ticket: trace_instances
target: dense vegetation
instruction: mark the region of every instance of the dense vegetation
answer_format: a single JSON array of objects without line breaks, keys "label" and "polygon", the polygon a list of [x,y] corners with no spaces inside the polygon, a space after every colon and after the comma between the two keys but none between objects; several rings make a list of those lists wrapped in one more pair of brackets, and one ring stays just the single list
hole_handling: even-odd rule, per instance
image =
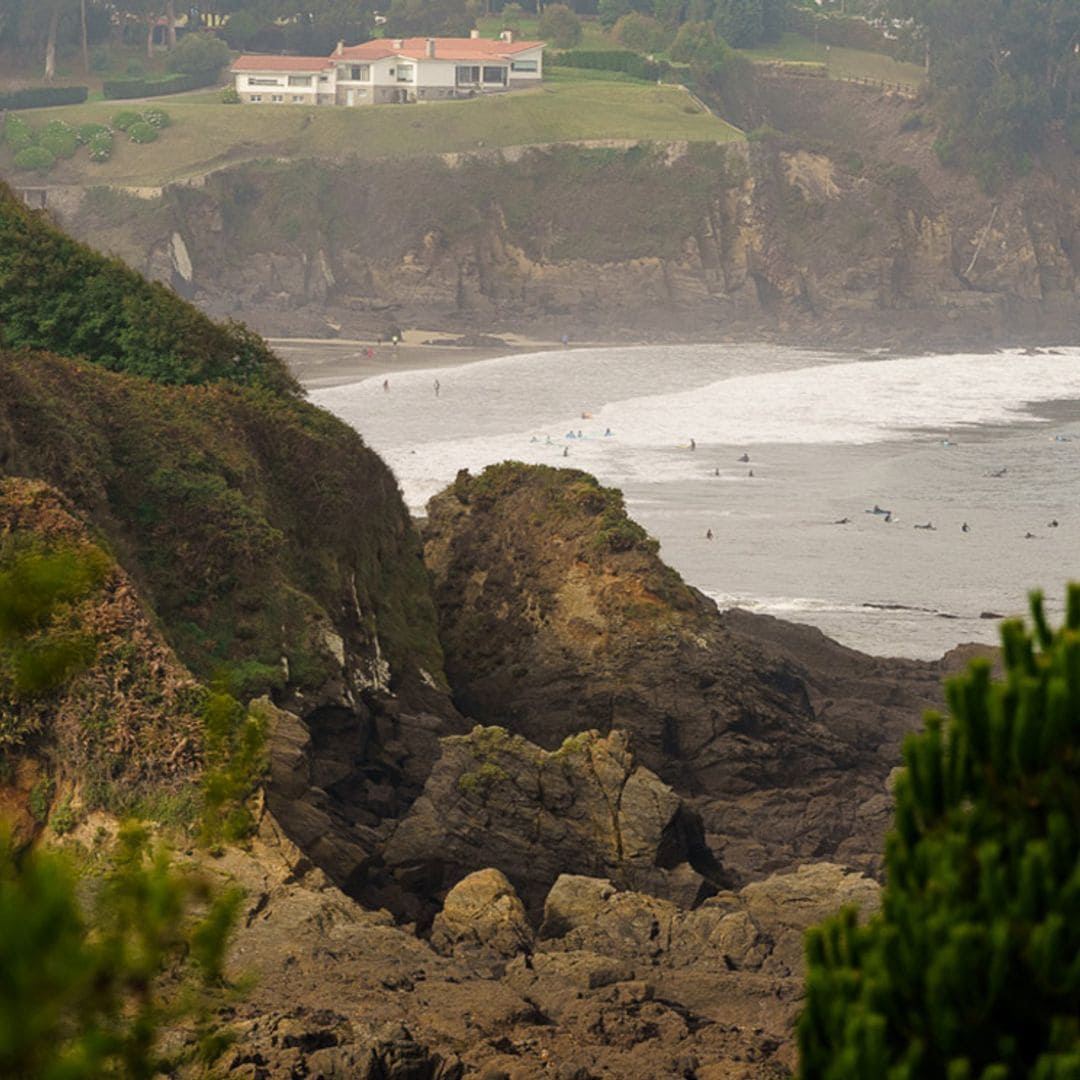
[{"label": "dense vegetation", "polygon": [[335,673],[335,661],[324,640],[341,612],[355,612],[355,633],[367,644],[375,638],[397,675],[422,666],[437,678],[441,661],[419,548],[392,475],[352,430],[326,413],[288,397],[222,383],[204,387],[169,388],[43,354],[0,352],[0,424],[7,432],[10,467],[57,485],[106,534],[127,570],[137,578],[183,660],[205,680],[227,665],[238,669],[233,692],[244,698],[279,687],[315,688]]},{"label": "dense vegetation", "polygon": [[6,186],[0,184],[0,347],[44,349],[67,356],[80,356],[108,368],[171,384],[198,384],[224,379],[283,392],[296,392],[296,385],[281,362],[258,337],[239,324],[217,325],[163,286],[149,283],[117,259],[109,259],[78,243],[26,208]]},{"label": "dense vegetation", "polygon": [[987,188],[993,188],[1007,173],[1024,169],[1052,124],[1065,124],[1076,146],[1080,144],[1080,5],[1073,0],[889,0],[888,10],[895,17],[912,20],[907,27],[918,48],[925,51],[932,86],[940,93],[945,123],[937,148],[944,161],[971,164]]},{"label": "dense vegetation", "polygon": [[896,825],[888,840],[882,912],[867,925],[858,926],[854,911],[844,912],[808,936],[807,1001],[799,1025],[801,1076],[808,1080],[861,1080],[870,1076],[898,1080],[1007,1080],[1014,1077],[1060,1080],[1080,1074],[1080,586],[1070,586],[1065,626],[1055,633],[1045,624],[1040,596],[1033,599],[1034,634],[1016,620],[1003,625],[1005,678],[994,683],[988,660],[974,663],[967,674],[947,684],[950,719],[929,715],[924,733],[909,737],[904,754],[907,769],[896,782]]}]

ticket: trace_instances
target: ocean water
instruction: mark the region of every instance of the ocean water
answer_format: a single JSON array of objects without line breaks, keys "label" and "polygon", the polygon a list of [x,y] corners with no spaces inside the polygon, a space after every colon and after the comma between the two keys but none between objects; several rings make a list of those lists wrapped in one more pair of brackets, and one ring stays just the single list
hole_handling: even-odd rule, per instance
[{"label": "ocean water", "polygon": [[[723,607],[736,605],[815,625],[841,642],[875,654],[934,657],[961,641],[997,641],[997,622],[983,613],[1022,614],[1030,587],[1044,588],[1050,611],[1060,613],[1065,581],[1080,577],[1080,347],[1028,355],[1017,351],[972,355],[881,356],[742,345],[596,348],[519,355],[441,369],[390,373],[387,391],[382,376],[314,392],[311,399],[351,424],[390,463],[415,514],[464,467],[474,472],[505,459],[580,468],[623,490],[630,514],[661,542],[662,557]],[[891,509],[891,521],[871,509]]]}]

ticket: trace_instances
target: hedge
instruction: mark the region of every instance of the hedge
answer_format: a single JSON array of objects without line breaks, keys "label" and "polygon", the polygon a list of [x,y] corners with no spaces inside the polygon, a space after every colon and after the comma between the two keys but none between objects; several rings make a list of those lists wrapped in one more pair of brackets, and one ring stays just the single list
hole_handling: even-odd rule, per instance
[{"label": "hedge", "polygon": [[73,87],[38,87],[17,89],[0,93],[0,110],[11,109],[24,109],[84,103],[88,95],[88,88],[81,86]]},{"label": "hedge", "polygon": [[629,50],[571,50],[552,53],[545,61],[551,66],[558,66],[624,72],[632,77],[648,81],[654,81],[661,77],[669,67],[666,63],[648,60],[640,54]]},{"label": "hedge", "polygon": [[175,74],[159,77],[143,77],[112,80],[103,83],[103,92],[106,99],[127,99],[168,95],[212,85],[217,81],[217,73],[203,74]]}]

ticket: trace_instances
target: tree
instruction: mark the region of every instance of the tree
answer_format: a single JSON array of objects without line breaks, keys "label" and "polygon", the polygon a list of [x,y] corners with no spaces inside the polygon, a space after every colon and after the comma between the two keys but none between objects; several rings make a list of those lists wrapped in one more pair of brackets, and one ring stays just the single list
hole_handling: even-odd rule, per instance
[{"label": "tree", "polygon": [[880,914],[862,927],[850,909],[807,934],[807,1000],[798,1027],[803,1080],[880,1077],[892,1080],[1059,1080],[1080,1075],[1080,585],[1069,586],[1065,626],[1056,633],[1047,626],[1039,594],[1032,596],[1033,634],[1018,620],[1003,625],[1004,679],[994,683],[988,660],[975,661],[965,675],[946,684],[949,718],[928,714],[924,731],[908,738],[904,750],[906,768],[895,784],[895,825],[886,845],[886,881]]},{"label": "tree", "polygon": [[167,65],[171,71],[210,77],[215,77],[230,60],[229,46],[223,41],[211,35],[203,33],[189,33],[169,55]]},{"label": "tree", "polygon": [[560,49],[568,49],[578,44],[582,36],[582,24],[577,14],[564,4],[556,3],[546,6],[538,24],[538,33],[541,39]]},{"label": "tree", "polygon": [[614,27],[612,33],[616,40],[629,49],[643,53],[663,52],[672,41],[672,32],[654,18],[637,12],[630,12],[620,18]]},{"label": "tree", "polygon": [[764,32],[763,0],[715,0],[714,19],[718,35],[734,48],[745,48],[761,42]]},{"label": "tree", "polygon": [[944,159],[983,166],[985,185],[990,186],[1000,172],[1016,171],[1041,144],[1048,121],[1069,121],[1074,113],[1080,78],[1080,5],[1073,0],[888,0],[888,16],[907,21],[909,45],[925,54],[930,81],[942,103],[943,131],[939,144]]}]

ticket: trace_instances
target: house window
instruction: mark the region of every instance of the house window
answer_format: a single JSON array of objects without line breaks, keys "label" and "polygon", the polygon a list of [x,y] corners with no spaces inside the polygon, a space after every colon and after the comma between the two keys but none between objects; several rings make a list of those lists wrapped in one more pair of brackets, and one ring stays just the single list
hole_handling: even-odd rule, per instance
[{"label": "house window", "polygon": [[538,62],[535,60],[516,60],[511,62],[511,71],[516,72],[523,72],[536,73],[538,70]]},{"label": "house window", "polygon": [[249,100],[253,103],[262,103],[262,94],[251,94]]},{"label": "house window", "polygon": [[499,66],[484,66],[483,71],[483,80],[484,84],[495,84],[504,85],[506,80],[506,68]]},{"label": "house window", "polygon": [[248,76],[248,86],[276,86],[280,85],[279,80],[275,78]]},{"label": "house window", "polygon": [[271,103],[284,103],[284,95],[276,94],[271,96]]},{"label": "house window", "polygon": [[291,87],[312,86],[312,76],[288,76],[288,85]]},{"label": "house window", "polygon": [[477,66],[463,66],[456,67],[456,81],[457,85],[473,85],[480,82],[480,68]]},{"label": "house window", "polygon": [[414,71],[414,66],[410,64],[398,64],[397,69],[396,78],[398,82],[412,82]]},{"label": "house window", "polygon": [[305,95],[292,95],[292,103],[303,103],[305,100]]},{"label": "house window", "polygon": [[329,82],[329,76],[327,75],[320,75],[319,77],[319,81],[322,82]]}]

